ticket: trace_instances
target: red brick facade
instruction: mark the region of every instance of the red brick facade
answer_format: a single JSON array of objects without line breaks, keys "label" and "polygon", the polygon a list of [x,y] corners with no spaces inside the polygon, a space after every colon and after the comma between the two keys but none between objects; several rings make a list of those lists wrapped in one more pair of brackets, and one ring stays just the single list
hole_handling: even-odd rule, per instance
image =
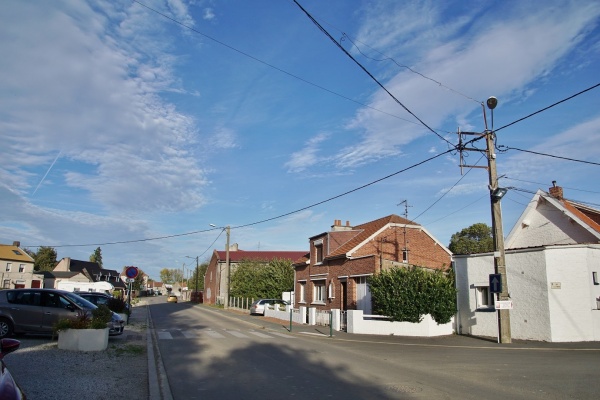
[{"label": "red brick facade", "polygon": [[[354,227],[341,225],[341,221],[336,220],[331,231],[310,237],[310,260],[304,258],[295,262],[295,305],[300,306],[315,307],[322,310],[337,309],[358,309],[358,285],[364,286],[367,277],[394,265],[401,266],[413,265],[430,269],[445,270],[449,268],[451,263],[451,252],[434,238],[420,225],[395,215],[392,215]],[[319,263],[318,256],[322,251],[322,259]]]}]

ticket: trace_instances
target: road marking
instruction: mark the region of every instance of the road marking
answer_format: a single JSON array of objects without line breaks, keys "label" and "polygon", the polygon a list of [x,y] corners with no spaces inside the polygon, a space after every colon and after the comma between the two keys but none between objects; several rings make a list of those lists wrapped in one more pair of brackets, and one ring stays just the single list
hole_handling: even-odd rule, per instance
[{"label": "road marking", "polygon": [[196,331],[190,330],[185,330],[187,331],[182,331],[183,336],[188,339],[194,339],[198,337],[198,335]]},{"label": "road marking", "polygon": [[161,339],[173,339],[173,338],[170,332],[163,331],[159,331],[158,334],[158,338]]},{"label": "road marking", "polygon": [[222,339],[226,337],[218,332],[210,330],[203,330],[202,333],[205,333],[212,338],[218,339]]},{"label": "road marking", "polygon": [[285,334],[277,332],[269,332],[269,334],[270,334],[285,338],[290,339],[294,338],[294,337],[287,334]]},{"label": "road marking", "polygon": [[262,338],[273,338],[272,336],[265,334],[261,332],[253,331],[249,331],[249,333]]},{"label": "road marking", "polygon": [[238,331],[229,330],[225,330],[225,332],[239,338],[248,338],[250,337]]}]

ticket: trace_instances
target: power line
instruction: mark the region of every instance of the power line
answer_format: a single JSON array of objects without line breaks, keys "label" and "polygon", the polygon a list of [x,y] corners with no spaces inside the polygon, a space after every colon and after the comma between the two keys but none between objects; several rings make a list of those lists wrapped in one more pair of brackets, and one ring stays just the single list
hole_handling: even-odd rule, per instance
[{"label": "power line", "polygon": [[[147,5],[136,0],[133,0],[133,2],[185,28],[206,38],[218,44],[242,55],[266,66],[307,84],[324,91],[356,104],[406,122],[418,125],[421,125],[419,123],[399,116],[379,109],[356,100],[339,93],[294,74],[249,54],[200,31],[157,10]],[[440,130],[441,131],[447,133],[446,131]]]},{"label": "power line", "polygon": [[[363,189],[390,178],[427,163],[453,151],[453,149],[450,149],[398,171],[370,182],[359,187],[355,188],[321,201],[312,204],[290,212],[266,219],[247,224],[237,226],[233,226],[229,229],[237,229],[256,225],[268,222],[301,212],[308,209],[334,200]],[[207,229],[190,232],[143,239],[87,244],[62,245],[46,246],[48,245],[27,246],[36,248],[44,246],[56,248],[67,247],[107,246],[109,245],[135,243],[151,241],[168,239],[213,231],[220,228]]]},{"label": "power line", "polygon": [[448,144],[453,147],[456,146],[436,132],[410,110],[401,102],[380,82],[339,43],[335,40],[323,26],[319,24],[319,22],[295,0],[294,2],[319,29],[341,50],[356,64],[379,86],[398,104],[407,112],[417,120],[426,128]]},{"label": "power line", "polygon": [[600,82],[590,87],[572,95],[566,98],[552,104],[535,112],[521,118],[503,126],[499,128],[495,129],[496,132],[522,121],[542,112],[554,107],[562,103],[572,99],[582,94],[587,92],[600,86]]},{"label": "power line", "polygon": [[566,157],[548,154],[534,151],[511,147],[503,145],[499,145],[497,149],[504,152],[508,150],[515,150],[528,153],[544,156],[554,158],[566,160],[576,162],[588,164],[593,165],[599,165],[600,167],[600,163],[593,162],[589,161],[575,159]]},{"label": "power line", "polygon": [[[503,178],[506,179],[525,183],[529,183],[539,185],[546,185],[547,183],[536,182],[532,181],[523,180],[506,176]],[[564,189],[585,192],[589,193],[600,194],[600,192],[596,191],[592,191],[580,189],[569,187],[563,186]]]}]

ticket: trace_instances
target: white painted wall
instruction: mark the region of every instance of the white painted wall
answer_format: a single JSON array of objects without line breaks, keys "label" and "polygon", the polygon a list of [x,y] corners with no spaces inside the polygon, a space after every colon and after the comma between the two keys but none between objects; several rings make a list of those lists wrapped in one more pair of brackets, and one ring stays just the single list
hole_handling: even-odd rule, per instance
[{"label": "white painted wall", "polygon": [[409,336],[428,337],[449,335],[453,334],[453,321],[446,324],[438,325],[429,314],[423,317],[423,321],[419,323],[401,322],[393,322],[385,320],[367,319],[366,320],[362,310],[347,310],[347,332],[357,334],[395,335],[402,336]]},{"label": "white painted wall", "polygon": [[[515,308],[510,311],[511,330],[512,338],[517,339],[563,342],[600,340],[600,310],[596,310],[596,298],[600,296],[600,285],[593,285],[592,272],[596,270],[600,276],[600,245],[574,245],[545,247],[523,250],[506,251],[506,261],[508,289]],[[475,286],[489,281],[489,274],[494,273],[492,254],[455,257],[459,314],[458,321],[460,333],[480,336],[497,337],[497,312],[478,311],[475,306]]]}]

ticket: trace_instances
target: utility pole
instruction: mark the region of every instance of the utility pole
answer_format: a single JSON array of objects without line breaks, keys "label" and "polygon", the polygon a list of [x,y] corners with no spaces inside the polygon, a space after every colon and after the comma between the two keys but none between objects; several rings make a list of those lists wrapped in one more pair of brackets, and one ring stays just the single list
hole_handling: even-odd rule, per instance
[{"label": "utility pole", "polygon": [[[501,291],[498,295],[498,301],[509,301],[508,283],[506,274],[505,253],[502,223],[502,217],[500,200],[505,194],[507,189],[499,187],[496,165],[496,156],[494,143],[495,135],[493,128],[493,111],[497,104],[497,99],[491,96],[487,101],[487,106],[491,110],[492,118],[492,130],[487,130],[487,120],[485,123],[485,134],[470,132],[459,132],[461,159],[461,173],[463,167],[480,168],[487,168],[489,175],[489,186],[492,222],[492,229],[494,244],[494,269],[495,273],[500,275],[501,279]],[[488,162],[487,167],[463,165],[462,150],[473,151],[481,151],[480,149],[472,148],[467,148],[462,146],[462,135],[474,135],[486,138],[486,148],[485,152]],[[500,343],[512,343],[511,337],[510,316],[509,309],[497,309],[498,329],[498,338]],[[485,108],[483,108],[484,116],[485,121]]]},{"label": "utility pole", "polygon": [[230,227],[229,225],[225,227],[226,231],[226,257],[227,279],[227,295],[225,303],[225,308],[229,308],[230,288],[231,279],[230,256],[229,252],[230,250]]},{"label": "utility pole", "polygon": [[[408,263],[409,261],[408,241],[407,240],[407,225],[405,222],[404,227],[404,232],[403,230],[404,238],[403,260],[403,262]],[[404,200],[398,204],[398,206],[402,204],[404,204],[405,209],[404,214],[403,213],[405,219],[408,220],[408,207],[413,207],[409,205],[407,200]]]}]

